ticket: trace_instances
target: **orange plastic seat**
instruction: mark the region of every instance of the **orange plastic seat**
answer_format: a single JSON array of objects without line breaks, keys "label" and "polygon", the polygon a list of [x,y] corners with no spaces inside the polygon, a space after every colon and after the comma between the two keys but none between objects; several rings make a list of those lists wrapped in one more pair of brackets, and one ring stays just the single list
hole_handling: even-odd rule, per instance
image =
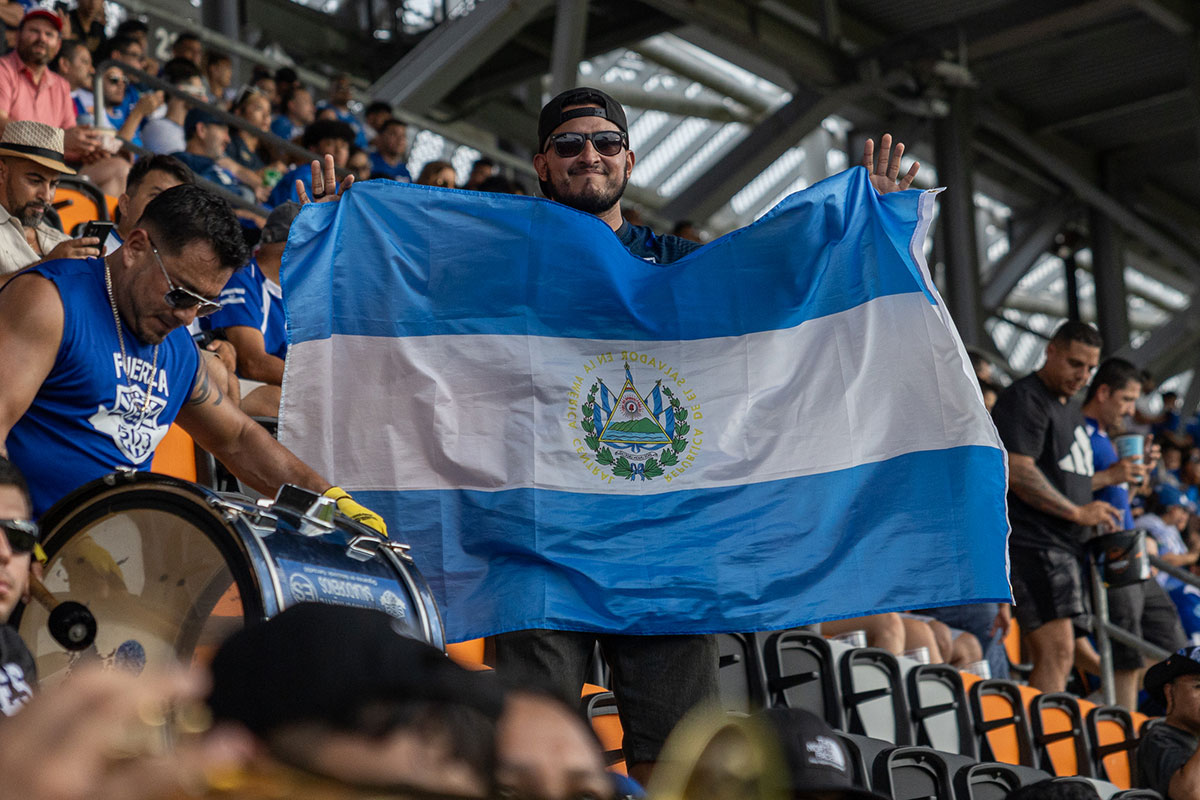
[{"label": "orange plastic seat", "polygon": [[1114,706],[1100,706],[1089,710],[1085,717],[1093,749],[1093,759],[1097,772],[1097,776],[1114,784],[1123,790],[1132,787],[1133,761],[1138,737],[1134,717],[1146,717],[1140,714],[1132,714],[1123,708]]},{"label": "orange plastic seat", "polygon": [[612,693],[600,686],[585,683],[581,695],[582,707],[605,753],[608,770],[624,775],[628,774],[623,755],[623,731],[617,709],[615,697]]},{"label": "orange plastic seat", "polygon": [[1029,699],[1029,712],[1035,747],[1040,761],[1040,768],[1058,777],[1072,776],[1093,777],[1094,771],[1083,723],[1083,714],[1095,708],[1093,704],[1066,693],[1037,693]]},{"label": "orange plastic seat", "polygon": [[151,471],[193,482],[197,482],[197,473],[194,441],[184,430],[173,423],[156,450],[151,465]]},{"label": "orange plastic seat", "polygon": [[462,642],[446,644],[446,651],[450,658],[460,665],[468,669],[479,671],[491,669],[484,663],[485,651],[485,639],[479,638]]},{"label": "orange plastic seat", "polygon": [[1031,767],[1036,766],[1026,708],[1027,704],[1023,688],[1010,681],[995,679],[976,679],[970,683],[968,690],[977,736],[979,740],[981,760],[992,761]]}]

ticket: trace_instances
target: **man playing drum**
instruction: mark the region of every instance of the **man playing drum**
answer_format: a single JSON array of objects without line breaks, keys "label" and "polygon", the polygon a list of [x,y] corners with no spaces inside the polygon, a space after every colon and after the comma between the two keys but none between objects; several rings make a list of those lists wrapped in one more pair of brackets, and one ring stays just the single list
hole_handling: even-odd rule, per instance
[{"label": "man playing drum", "polygon": [[228,203],[198,186],[181,185],[167,190],[151,201],[120,249],[102,259],[67,259],[45,262],[15,277],[0,293],[0,441],[29,481],[36,518],[74,488],[117,469],[148,470],[154,450],[174,420],[246,484],[270,495],[286,482],[333,497],[342,512],[384,533],[385,522],[308,467],[227,399],[211,379],[185,325],[220,308],[215,299],[234,270],[246,264],[248,254],[239,225]]}]

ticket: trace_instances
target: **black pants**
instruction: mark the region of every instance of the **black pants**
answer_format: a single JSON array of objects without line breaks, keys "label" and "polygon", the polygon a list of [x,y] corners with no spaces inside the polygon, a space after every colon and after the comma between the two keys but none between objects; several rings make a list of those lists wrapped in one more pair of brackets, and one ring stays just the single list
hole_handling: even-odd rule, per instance
[{"label": "black pants", "polygon": [[718,701],[717,671],[719,655],[715,637],[706,635],[672,636],[640,636],[545,630],[525,630],[495,636],[495,654],[498,673],[516,680],[526,680],[552,689],[573,704],[577,703],[585,678],[585,672],[597,641],[612,671],[612,682],[624,735],[623,748],[628,765],[656,761],[667,735],[687,712],[698,704]]}]

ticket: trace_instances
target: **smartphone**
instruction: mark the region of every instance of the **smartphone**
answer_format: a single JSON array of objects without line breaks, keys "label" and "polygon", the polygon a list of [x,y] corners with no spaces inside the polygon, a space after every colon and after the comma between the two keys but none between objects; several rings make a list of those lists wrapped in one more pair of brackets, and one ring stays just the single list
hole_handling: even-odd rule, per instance
[{"label": "smartphone", "polygon": [[104,221],[90,221],[85,226],[81,235],[82,238],[93,237],[98,238],[102,248],[116,223]]}]

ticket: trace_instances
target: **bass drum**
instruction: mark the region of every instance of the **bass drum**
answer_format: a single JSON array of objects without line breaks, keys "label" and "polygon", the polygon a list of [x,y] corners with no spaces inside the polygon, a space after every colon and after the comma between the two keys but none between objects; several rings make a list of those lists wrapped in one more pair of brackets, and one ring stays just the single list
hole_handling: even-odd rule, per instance
[{"label": "bass drum", "polygon": [[249,622],[267,619],[294,603],[313,601],[379,608],[394,616],[398,631],[444,650],[443,624],[432,596],[403,545],[382,538],[372,530],[335,512],[332,501],[296,487],[284,486],[274,503],[214,492],[187,481],[141,472],[115,473],[81,487],[50,509],[42,519],[43,545],[48,557],[43,581],[56,600],[82,602],[96,617],[97,633],[94,645],[80,652],[67,652],[47,631],[48,611],[36,603],[24,608],[15,624],[36,658],[40,681],[49,686],[82,661],[98,659],[135,670],[175,663],[207,662],[224,637]]}]

